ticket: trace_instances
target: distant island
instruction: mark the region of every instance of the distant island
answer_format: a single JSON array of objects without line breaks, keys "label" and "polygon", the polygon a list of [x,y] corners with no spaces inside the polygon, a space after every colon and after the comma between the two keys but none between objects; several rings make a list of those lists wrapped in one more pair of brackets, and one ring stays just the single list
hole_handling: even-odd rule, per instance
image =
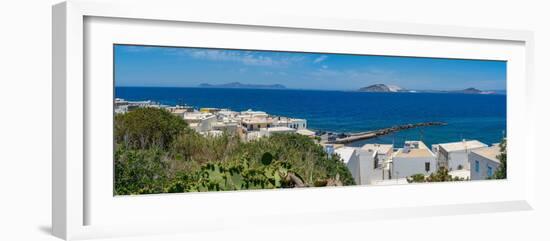
[{"label": "distant island", "polygon": [[285,89],[287,88],[283,85],[279,84],[266,85],[256,84],[245,84],[238,82],[230,82],[232,83],[218,84],[214,84],[202,83],[198,86],[204,88],[237,88],[256,89]]},{"label": "distant island", "polygon": [[392,85],[379,84],[375,84],[369,86],[360,88],[358,91],[365,92],[404,92],[405,90],[398,86]]},{"label": "distant island", "polygon": [[472,94],[497,94],[497,91],[483,91],[472,87],[461,90],[408,90],[394,85],[378,84],[374,84],[369,86],[360,88],[356,91],[363,92],[368,92],[391,93],[399,92],[412,93],[451,93]]},{"label": "distant island", "polygon": [[480,94],[484,93],[484,92],[478,89],[471,87],[463,90],[454,91],[450,91],[456,93],[473,94]]}]

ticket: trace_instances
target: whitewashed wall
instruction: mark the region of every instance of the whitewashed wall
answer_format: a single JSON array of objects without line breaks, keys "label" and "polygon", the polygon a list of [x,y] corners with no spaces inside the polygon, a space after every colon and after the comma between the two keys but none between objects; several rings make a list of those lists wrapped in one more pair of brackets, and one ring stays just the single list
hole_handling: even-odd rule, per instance
[{"label": "whitewashed wall", "polygon": [[[498,170],[499,164],[492,161],[488,159],[473,152],[471,152],[468,156],[470,168],[470,179],[473,180],[486,180],[488,177],[487,173],[489,165],[492,168],[493,174]],[[479,169],[477,172],[475,166],[475,161],[479,161]]]},{"label": "whitewashed wall", "polygon": [[[437,163],[435,157],[393,157],[393,163],[392,178],[401,178],[408,177],[415,174],[423,174],[428,175],[435,171]],[[430,163],[430,171],[426,173],[425,166],[426,161]]]},{"label": "whitewashed wall", "polygon": [[468,154],[466,151],[455,151],[449,153],[449,170],[459,170],[459,166],[462,166],[462,169],[469,169]]}]

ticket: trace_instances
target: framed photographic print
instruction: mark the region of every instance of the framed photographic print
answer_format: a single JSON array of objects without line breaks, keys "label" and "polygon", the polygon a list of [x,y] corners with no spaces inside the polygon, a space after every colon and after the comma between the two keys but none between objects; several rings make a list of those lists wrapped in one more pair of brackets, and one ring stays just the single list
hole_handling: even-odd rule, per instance
[{"label": "framed photographic print", "polygon": [[316,53],[132,45],[114,44],[114,90],[115,195],[221,191],[363,185],[388,185],[405,183],[506,179],[506,61],[383,56],[350,54]]},{"label": "framed photographic print", "polygon": [[[65,239],[73,239],[161,233],[192,232],[248,225],[272,224],[282,220],[291,225],[307,221],[326,222],[523,210],[532,209],[534,161],[529,101],[533,38],[531,32],[333,19],[317,19],[283,16],[211,16],[200,10],[185,8],[183,3],[140,3],[69,1],[53,7],[53,105],[54,140],[53,153],[53,229],[55,235]],[[153,13],[147,10],[154,6],[159,9]]]}]

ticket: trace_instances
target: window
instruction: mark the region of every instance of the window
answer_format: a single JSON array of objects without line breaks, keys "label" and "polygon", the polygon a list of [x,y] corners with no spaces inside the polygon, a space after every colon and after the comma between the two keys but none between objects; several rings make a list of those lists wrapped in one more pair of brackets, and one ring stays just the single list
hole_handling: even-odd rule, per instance
[{"label": "window", "polygon": [[493,170],[491,166],[487,165],[487,176],[490,177],[493,175]]},{"label": "window", "polygon": [[479,162],[477,159],[475,162],[475,172],[479,173]]},{"label": "window", "polygon": [[426,172],[429,172],[430,170],[430,163],[428,162],[425,163],[425,168]]},{"label": "window", "polygon": [[374,169],[378,168],[379,162],[378,158],[376,156],[374,159]]}]

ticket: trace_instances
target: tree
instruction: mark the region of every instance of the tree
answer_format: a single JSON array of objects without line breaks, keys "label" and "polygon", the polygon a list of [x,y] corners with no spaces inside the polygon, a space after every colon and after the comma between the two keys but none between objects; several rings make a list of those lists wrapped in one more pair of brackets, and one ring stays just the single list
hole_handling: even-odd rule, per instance
[{"label": "tree", "polygon": [[118,114],[115,116],[114,131],[115,141],[127,148],[134,149],[145,149],[153,147],[157,147],[163,149],[167,149],[175,138],[185,129],[187,125],[185,121],[179,117],[172,114],[166,110],[158,108],[139,108],[124,114]]},{"label": "tree", "polygon": [[500,160],[500,164],[497,170],[493,176],[494,179],[506,179],[507,177],[507,142],[505,138],[500,142],[499,146],[500,148],[500,154],[496,157]]},{"label": "tree", "polygon": [[463,181],[466,179],[457,177],[452,177],[449,173],[448,169],[444,167],[440,167],[436,172],[432,173],[428,176],[426,177],[422,174],[416,174],[406,179],[410,183],[417,182],[415,183],[428,182],[438,182],[459,181]]},{"label": "tree", "polygon": [[129,150],[125,148],[117,148],[115,155],[115,194],[119,195],[138,194],[163,193],[168,175],[168,165],[164,158],[165,156],[162,150],[158,149],[136,150]]}]

